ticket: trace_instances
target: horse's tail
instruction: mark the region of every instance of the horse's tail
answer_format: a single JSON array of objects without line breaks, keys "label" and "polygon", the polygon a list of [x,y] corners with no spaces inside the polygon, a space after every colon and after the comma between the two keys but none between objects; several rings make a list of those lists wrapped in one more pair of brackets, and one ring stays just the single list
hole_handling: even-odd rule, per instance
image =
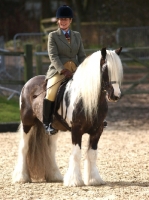
[{"label": "horse's tail", "polygon": [[[38,119],[36,122],[36,123],[30,130],[26,135],[23,136],[28,137],[28,147],[27,160],[27,164],[30,176],[32,180],[38,180],[55,181],[52,179],[55,179],[55,175],[53,175],[53,168],[58,170],[55,160],[56,142],[57,136],[48,136],[45,132],[43,125]],[[25,134],[23,130],[22,124],[20,128],[24,135]]]}]

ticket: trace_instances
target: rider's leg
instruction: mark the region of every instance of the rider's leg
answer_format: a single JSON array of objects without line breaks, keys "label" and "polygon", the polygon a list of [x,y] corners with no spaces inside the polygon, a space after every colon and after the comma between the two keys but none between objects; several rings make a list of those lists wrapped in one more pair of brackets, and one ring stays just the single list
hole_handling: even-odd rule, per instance
[{"label": "rider's leg", "polygon": [[43,101],[43,124],[47,134],[51,134],[52,135],[58,132],[57,131],[57,130],[52,127],[50,123],[51,123],[52,119],[52,114],[53,106],[54,102],[52,102],[45,98]]},{"label": "rider's leg", "polygon": [[[52,77],[53,78],[48,79],[47,86],[47,91],[45,99],[43,101],[43,124],[45,128],[46,132],[47,133],[51,135],[55,134],[56,132],[57,134],[57,130],[53,128],[51,124],[52,120],[52,116],[54,108],[54,103],[56,96],[57,91],[62,81],[60,80],[64,78],[64,76],[63,75],[59,75],[58,73],[56,74]],[[53,85],[54,84],[56,85]]]},{"label": "rider's leg", "polygon": [[[62,81],[59,80],[61,80],[65,77],[64,76],[57,73],[52,78],[48,79],[47,86],[48,89],[47,90],[46,96],[43,102],[43,122],[46,132],[51,135],[56,133],[58,131],[51,126],[53,110],[54,110],[54,103],[58,89]],[[75,63],[68,61],[70,62],[65,63],[64,66],[67,69],[72,72],[75,72],[77,67],[76,67]],[[54,84],[56,85],[53,85]]]}]

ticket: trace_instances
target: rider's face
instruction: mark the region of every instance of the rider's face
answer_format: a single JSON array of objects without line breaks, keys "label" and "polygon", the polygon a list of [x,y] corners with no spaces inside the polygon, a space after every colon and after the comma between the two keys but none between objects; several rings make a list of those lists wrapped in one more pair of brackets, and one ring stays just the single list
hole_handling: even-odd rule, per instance
[{"label": "rider's face", "polygon": [[59,18],[58,20],[58,24],[60,28],[66,31],[68,30],[70,25],[72,21],[72,19],[70,18]]}]

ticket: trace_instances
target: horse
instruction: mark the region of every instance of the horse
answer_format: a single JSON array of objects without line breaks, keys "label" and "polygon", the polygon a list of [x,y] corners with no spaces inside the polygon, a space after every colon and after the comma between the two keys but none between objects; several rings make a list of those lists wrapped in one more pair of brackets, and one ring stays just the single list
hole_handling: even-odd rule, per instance
[{"label": "horse", "polygon": [[[99,140],[104,128],[104,121],[107,115],[108,109],[108,101],[112,101],[117,102],[121,95],[121,91],[120,89],[123,76],[123,68],[119,54],[121,53],[122,47],[115,50],[109,50],[103,48],[87,57],[79,66],[74,74],[72,79],[67,82],[60,106],[57,112],[62,116],[70,129],[72,141],[72,149],[69,161],[68,169],[63,178],[61,173],[57,165],[55,157],[56,149],[56,143],[59,133],[51,136],[45,133],[42,121],[42,103],[46,93],[45,89],[43,90],[44,87],[45,75],[39,75],[32,78],[26,83],[22,89],[20,96],[20,109],[21,121],[19,129],[21,136],[18,154],[18,159],[12,176],[13,183],[23,183],[36,181],[53,182],[63,182],[64,186],[100,185],[105,183],[100,176],[98,169],[96,165],[98,145]],[[80,165],[81,159],[81,145],[82,137],[85,133],[89,135],[88,147],[84,162],[84,179],[81,173]]]}]

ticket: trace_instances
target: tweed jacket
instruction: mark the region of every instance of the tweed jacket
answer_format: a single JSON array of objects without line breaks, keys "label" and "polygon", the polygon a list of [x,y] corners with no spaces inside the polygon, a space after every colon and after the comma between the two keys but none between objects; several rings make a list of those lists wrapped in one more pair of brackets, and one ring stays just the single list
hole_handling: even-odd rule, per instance
[{"label": "tweed jacket", "polygon": [[48,70],[46,75],[46,79],[48,79],[58,72],[60,74],[61,72],[64,68],[64,64],[69,61],[70,61],[74,62],[76,66],[77,66],[82,63],[86,56],[83,45],[80,33],[75,31],[70,30],[70,43],[66,40],[65,36],[60,28],[57,28],[59,29],[48,34],[48,53],[50,60],[51,63]]}]

